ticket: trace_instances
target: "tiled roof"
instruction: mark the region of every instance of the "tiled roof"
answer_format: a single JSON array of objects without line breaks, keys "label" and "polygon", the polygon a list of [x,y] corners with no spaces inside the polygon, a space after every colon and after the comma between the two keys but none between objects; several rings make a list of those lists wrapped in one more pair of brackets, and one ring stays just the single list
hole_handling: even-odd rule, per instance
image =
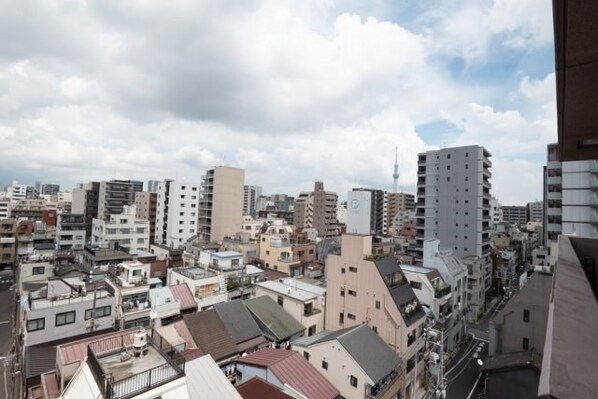
[{"label": "tiled roof", "polygon": [[225,326],[214,309],[210,309],[205,311],[184,315],[184,320],[197,346],[206,354],[210,354],[216,362],[235,356],[238,352],[237,346],[229,334]]},{"label": "tiled roof", "polygon": [[258,377],[254,377],[236,387],[237,390],[241,395],[243,399],[292,399],[294,398],[282,392],[279,388]]},{"label": "tiled roof", "polygon": [[214,306],[214,308],[227,329],[233,340],[238,344],[251,339],[262,336],[262,333],[254,318],[240,299],[226,303],[221,303]]},{"label": "tiled roof", "polygon": [[302,325],[272,299],[268,296],[264,296],[254,298],[244,301],[245,304],[266,336],[270,336],[276,341],[283,341],[303,332],[306,328]]},{"label": "tiled roof", "polygon": [[277,378],[283,384],[288,385],[309,399],[330,399],[335,398],[341,393],[301,355],[298,352],[281,349],[265,348],[238,359],[238,363],[258,366],[268,368]]},{"label": "tiled roof", "polygon": [[194,298],[187,284],[179,284],[175,285],[171,285],[170,289],[175,300],[179,301],[181,305],[181,311],[192,309],[197,309],[197,303]]}]

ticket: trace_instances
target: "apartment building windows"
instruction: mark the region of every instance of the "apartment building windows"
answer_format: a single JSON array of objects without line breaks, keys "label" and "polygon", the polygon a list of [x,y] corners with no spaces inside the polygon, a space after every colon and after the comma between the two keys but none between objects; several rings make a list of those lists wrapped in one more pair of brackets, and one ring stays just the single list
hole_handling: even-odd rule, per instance
[{"label": "apartment building windows", "polygon": [[529,339],[527,337],[523,337],[522,344],[523,350],[529,350]]},{"label": "apartment building windows", "polygon": [[357,273],[357,268],[355,267],[349,267],[349,271],[353,273]]},{"label": "apartment building windows", "polygon": [[75,315],[76,315],[75,311],[68,311],[70,312],[65,312],[56,314],[55,325],[55,326],[59,326],[71,324],[75,323]]},{"label": "apartment building windows", "polygon": [[341,287],[340,290],[340,294],[341,296],[345,296],[345,289]]},{"label": "apartment building windows", "polygon": [[324,360],[322,360],[322,368],[326,370],[328,370],[328,362]]},{"label": "apartment building windows", "polygon": [[381,305],[380,301],[377,300],[375,303],[375,307],[376,309],[380,309]]},{"label": "apartment building windows", "polygon": [[281,306],[285,305],[284,304],[284,300],[283,296],[279,296],[281,295],[277,296],[277,303]]},{"label": "apartment building windows", "polygon": [[350,385],[354,387],[357,387],[358,385],[358,379],[354,376],[350,375]]},{"label": "apartment building windows", "polygon": [[349,295],[354,296],[356,296],[356,291],[352,290],[348,290]]},{"label": "apartment building windows", "polygon": [[[105,307],[100,307],[95,309],[95,318],[97,318],[106,317],[111,315],[111,306],[103,306]],[[87,309],[85,312],[85,320],[92,318],[92,315],[93,309]]]},{"label": "apartment building windows", "polygon": [[304,350],[303,355],[306,360],[309,360],[310,356],[309,352],[305,351]]},{"label": "apartment building windows", "polygon": [[523,321],[525,322],[529,322],[530,320],[530,311],[528,309],[524,309],[523,312]]},{"label": "apartment building windows", "polygon": [[45,268],[43,267],[33,267],[32,272],[33,275],[43,275],[45,271]]},{"label": "apartment building windows", "polygon": [[29,320],[27,322],[27,331],[30,332],[41,330],[45,329],[45,318],[41,318],[37,319]]},{"label": "apartment building windows", "polygon": [[352,320],[356,320],[356,316],[354,314],[348,313],[347,316],[348,319]]},{"label": "apartment building windows", "polygon": [[422,283],[420,282],[414,281],[410,281],[410,286],[415,289],[421,290],[422,288]]},{"label": "apartment building windows", "polygon": [[342,324],[340,325],[344,324],[344,313],[341,312],[339,315],[339,324]]}]

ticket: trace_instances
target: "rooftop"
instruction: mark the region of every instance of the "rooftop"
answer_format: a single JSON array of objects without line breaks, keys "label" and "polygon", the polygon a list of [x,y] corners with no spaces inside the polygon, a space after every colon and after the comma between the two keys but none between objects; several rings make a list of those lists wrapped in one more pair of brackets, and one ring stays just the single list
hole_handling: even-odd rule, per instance
[{"label": "rooftop", "polygon": [[243,255],[242,253],[234,251],[223,251],[221,252],[213,252],[212,255],[213,256],[221,258],[227,258],[238,257],[242,257]]},{"label": "rooftop", "polygon": [[254,285],[261,287],[285,296],[304,302],[313,300],[317,298],[317,295],[296,287],[294,286],[285,284],[279,281],[266,281],[262,282],[259,282]]},{"label": "rooftop", "polygon": [[258,377],[254,377],[237,386],[237,390],[241,395],[243,399],[261,399],[265,398],[272,399],[293,399],[293,397],[288,395],[275,386]]},{"label": "rooftop", "polygon": [[182,275],[191,279],[195,280],[212,277],[216,276],[217,274],[211,271],[198,267],[190,267],[188,268],[182,268],[172,269],[172,273],[178,273]]},{"label": "rooftop", "polygon": [[262,296],[243,301],[251,313],[265,335],[278,342],[289,339],[304,332],[305,327],[302,325],[280,306],[268,296]]},{"label": "rooftop", "polygon": [[190,361],[186,363],[185,369],[187,377],[187,385],[189,392],[191,398],[198,399],[213,399],[218,398],[237,399],[241,399],[242,397],[233,386],[210,355],[206,355]]}]

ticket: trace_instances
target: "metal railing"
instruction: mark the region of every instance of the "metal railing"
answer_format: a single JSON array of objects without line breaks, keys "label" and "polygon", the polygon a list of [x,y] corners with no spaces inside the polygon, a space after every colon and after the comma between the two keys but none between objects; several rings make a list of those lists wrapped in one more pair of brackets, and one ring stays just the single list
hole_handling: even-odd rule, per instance
[{"label": "metal railing", "polygon": [[435,289],[435,298],[440,298],[450,293],[451,293],[451,286],[449,285],[447,286],[439,289]]}]

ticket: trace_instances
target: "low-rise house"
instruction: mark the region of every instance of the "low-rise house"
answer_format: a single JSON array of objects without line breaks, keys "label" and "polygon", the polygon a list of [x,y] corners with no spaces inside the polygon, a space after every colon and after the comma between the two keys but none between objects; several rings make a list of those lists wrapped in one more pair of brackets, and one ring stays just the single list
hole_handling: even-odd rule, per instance
[{"label": "low-rise house", "polygon": [[289,239],[290,231],[289,232],[272,234],[261,234],[260,239],[260,253],[259,257],[266,268],[272,268],[278,270],[291,276],[297,276],[303,274],[301,259],[294,252],[293,245]]},{"label": "low-rise house", "polygon": [[[225,368],[239,356],[238,348],[218,314],[214,309],[211,309],[196,313],[188,314],[183,316],[184,321],[196,344],[201,353],[211,355],[214,360],[221,368],[224,372],[228,370]],[[230,375],[232,370],[228,369]]]},{"label": "low-rise house", "polygon": [[303,355],[317,370],[339,389],[342,397],[348,399],[395,398],[400,395],[404,388],[404,376],[400,359],[394,351],[367,325],[363,324],[337,331],[324,331],[314,336],[301,338],[292,342],[292,349]]},{"label": "low-rise house", "polygon": [[269,348],[265,348],[237,360],[237,381],[241,384],[255,377],[259,377],[288,393],[294,397],[302,397],[312,399],[340,399],[340,392],[333,384],[317,371],[315,367],[311,364],[301,355],[294,351]]},{"label": "low-rise house", "polygon": [[156,255],[157,260],[167,260],[167,268],[176,268],[184,266],[183,257],[184,249],[182,248],[171,247],[166,245],[160,244],[152,244],[150,247],[150,252]]},{"label": "low-rise house", "polygon": [[56,227],[56,235],[55,237],[56,249],[61,250],[73,250],[78,251],[83,250],[86,240],[86,235],[85,214],[70,214],[62,213],[58,215]]},{"label": "low-rise house", "polygon": [[324,329],[324,309],[326,289],[321,287],[291,278],[286,278],[273,281],[265,281],[256,283],[254,287],[255,297],[267,295],[275,301],[295,319],[301,323],[305,328],[304,335],[309,336],[316,334]]},{"label": "low-rise house", "polygon": [[217,304],[213,307],[224,324],[230,336],[237,346],[239,354],[243,355],[268,346],[268,342],[264,337],[259,327],[251,314],[241,300],[237,300],[226,303]]},{"label": "low-rise house", "polygon": [[187,386],[191,398],[196,399],[214,399],[218,398],[235,399],[244,399],[224,375],[210,354],[206,355],[186,362],[185,367],[185,373],[187,376]]},{"label": "low-rise house", "polygon": [[32,260],[21,262],[19,268],[19,281],[21,285],[28,282],[45,281],[49,278],[54,277],[54,266],[52,260],[46,260],[42,259],[34,261]]},{"label": "low-rise house", "polygon": [[235,387],[243,399],[262,399],[266,398],[271,399],[294,399],[294,397],[284,393],[282,390],[270,383],[258,377],[254,377]]},{"label": "low-rise house", "polygon": [[23,332],[23,346],[35,345],[84,334],[113,328],[115,321],[115,298],[110,291],[104,288],[102,283],[89,284],[78,279],[49,279],[43,287],[33,291],[21,293],[21,305]]},{"label": "low-rise house", "polygon": [[289,346],[291,341],[304,335],[305,327],[268,296],[261,296],[244,301],[244,303],[256,321],[263,334],[274,346],[285,348]]},{"label": "low-rise house", "polygon": [[99,268],[105,271],[111,265],[116,265],[120,263],[133,260],[134,257],[126,251],[119,249],[117,243],[111,243],[108,248],[102,248],[97,246],[87,245],[84,247],[83,254],[83,264],[89,271],[95,268]]},{"label": "low-rise house", "polygon": [[121,263],[115,267],[110,267],[107,274],[107,289],[111,291],[116,299],[117,313],[117,326],[122,328],[141,327],[146,327],[150,325],[150,313],[152,305],[149,294],[150,288],[148,276],[150,273],[150,265],[135,261]]},{"label": "low-rise house", "polygon": [[197,305],[186,283],[180,285],[160,287],[150,289],[149,294],[150,302],[152,305],[152,309],[155,313],[154,327],[158,327],[164,324],[167,324],[179,318],[183,312],[190,313],[197,311]]},{"label": "low-rise house", "polygon": [[209,308],[218,303],[222,303],[227,302],[228,298],[225,279],[223,275],[198,267],[191,267],[187,268],[168,269],[167,285],[187,284],[193,295],[198,305],[198,310],[204,310]]}]

